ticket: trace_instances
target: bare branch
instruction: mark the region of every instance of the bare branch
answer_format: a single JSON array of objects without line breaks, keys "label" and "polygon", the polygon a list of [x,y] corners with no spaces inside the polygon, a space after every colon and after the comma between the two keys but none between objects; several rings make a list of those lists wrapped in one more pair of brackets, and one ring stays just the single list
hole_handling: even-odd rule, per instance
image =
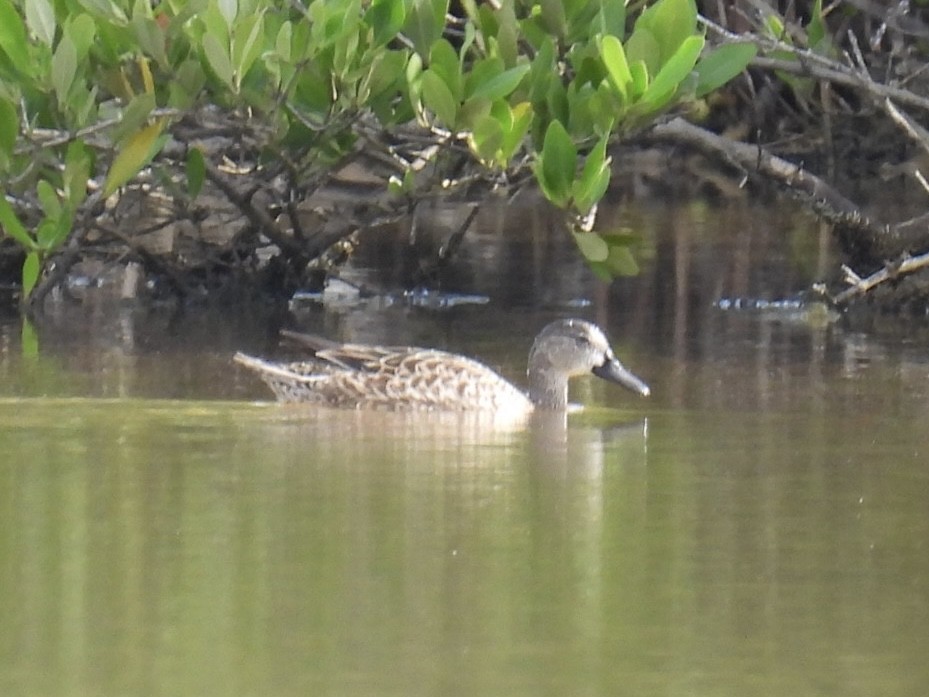
[{"label": "bare branch", "polygon": [[846,266],[842,266],[846,282],[852,286],[832,299],[838,305],[844,305],[854,298],[862,296],[876,287],[890,281],[898,280],[919,270],[929,267],[929,252],[918,256],[908,257],[898,263],[885,267],[865,278],[861,278]]}]

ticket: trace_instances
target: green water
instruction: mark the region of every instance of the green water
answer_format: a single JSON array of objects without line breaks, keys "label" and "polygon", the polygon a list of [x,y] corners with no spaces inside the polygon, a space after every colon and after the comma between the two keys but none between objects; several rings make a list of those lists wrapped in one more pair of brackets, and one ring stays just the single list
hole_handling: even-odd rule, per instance
[{"label": "green water", "polygon": [[929,684],[929,438],[892,410],[853,421],[822,409],[705,411],[629,406],[509,429],[452,418],[300,410],[229,402],[7,399],[0,402],[0,695],[610,695],[615,694],[922,695]]},{"label": "green water", "polygon": [[[281,319],[268,306],[232,307],[209,313],[64,301],[48,309],[27,342],[15,317],[0,323],[0,697],[221,696],[403,697],[724,696],[926,697],[929,681],[929,327],[893,319],[859,334],[849,322],[815,323],[795,312],[722,311],[720,299],[785,298],[835,269],[821,230],[786,207],[669,205],[618,214],[615,224],[643,236],[642,275],[598,286],[567,235],[546,236],[543,208],[514,218],[530,244],[510,250],[514,236],[491,225],[464,240],[465,273],[445,280],[451,289],[490,294],[487,304],[433,309],[371,299],[353,307],[310,306]],[[572,400],[592,406],[582,414],[515,425],[435,416],[318,411],[253,404],[270,396],[262,384],[229,363],[234,350],[274,355],[278,322],[340,339],[435,346],[480,357],[516,381],[522,379],[531,338],[547,321],[572,313],[603,324],[621,358],[653,387],[647,401],[590,378],[572,385]],[[361,277],[373,287],[396,288],[389,276]]]}]

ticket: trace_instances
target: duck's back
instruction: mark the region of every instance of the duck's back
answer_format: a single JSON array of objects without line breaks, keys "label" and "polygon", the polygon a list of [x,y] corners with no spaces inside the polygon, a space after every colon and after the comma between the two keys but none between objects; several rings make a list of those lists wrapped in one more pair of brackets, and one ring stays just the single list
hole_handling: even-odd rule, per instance
[{"label": "duck's back", "polygon": [[410,347],[393,348],[346,345],[317,351],[312,360],[272,365],[249,357],[238,358],[239,362],[257,371],[281,401],[315,403],[338,408],[442,411],[465,412],[470,411],[531,412],[532,404],[523,392],[478,361],[443,351]]}]

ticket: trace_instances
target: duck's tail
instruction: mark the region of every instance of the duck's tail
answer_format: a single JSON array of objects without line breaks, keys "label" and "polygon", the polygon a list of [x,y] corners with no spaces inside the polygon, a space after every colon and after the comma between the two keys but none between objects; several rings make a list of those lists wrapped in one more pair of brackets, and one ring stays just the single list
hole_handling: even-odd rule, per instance
[{"label": "duck's tail", "polygon": [[324,376],[317,374],[305,374],[294,370],[288,365],[271,362],[242,353],[238,351],[233,357],[233,361],[257,373],[266,380],[282,380],[297,383],[311,383]]}]

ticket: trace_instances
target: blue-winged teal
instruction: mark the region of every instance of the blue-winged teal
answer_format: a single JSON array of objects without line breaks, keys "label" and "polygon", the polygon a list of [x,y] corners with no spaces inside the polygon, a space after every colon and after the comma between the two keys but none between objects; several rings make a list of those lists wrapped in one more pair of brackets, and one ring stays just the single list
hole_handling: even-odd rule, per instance
[{"label": "blue-winged teal", "polygon": [[306,361],[275,363],[237,353],[233,360],[258,373],[282,402],[303,402],[343,408],[376,408],[400,410],[473,411],[481,410],[530,412],[533,408],[563,410],[568,406],[568,381],[570,377],[591,373],[645,396],[649,394],[648,386],[623,366],[615,356],[604,333],[594,324],[583,320],[570,319],[556,321],[546,326],[536,338],[529,355],[528,368],[529,390],[526,394],[480,362],[452,353],[413,347],[387,347],[337,343],[314,336],[284,331],[283,335],[309,349],[313,357]]}]

